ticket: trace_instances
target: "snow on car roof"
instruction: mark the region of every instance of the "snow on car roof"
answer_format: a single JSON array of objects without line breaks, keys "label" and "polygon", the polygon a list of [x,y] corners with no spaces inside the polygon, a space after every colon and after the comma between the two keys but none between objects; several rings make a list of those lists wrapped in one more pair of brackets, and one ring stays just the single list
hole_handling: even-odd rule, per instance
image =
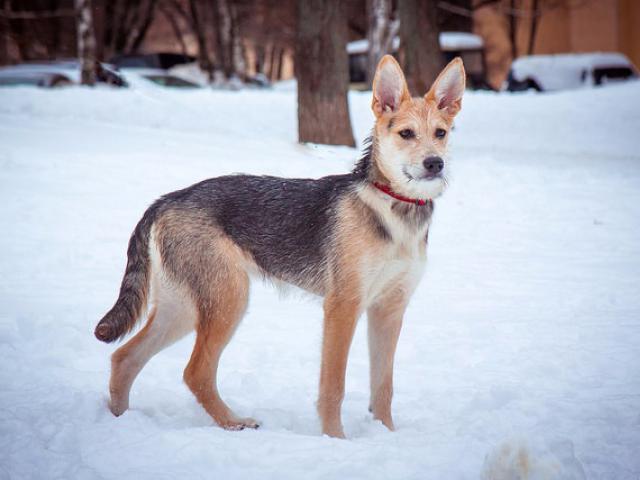
[{"label": "snow on car roof", "polygon": [[79,82],[80,78],[80,74],[77,61],[75,65],[70,62],[65,61],[63,62],[53,62],[29,63],[0,67],[0,77],[6,78],[18,76],[34,76],[44,74],[57,74],[65,76],[74,82]]},{"label": "snow on car roof", "polygon": [[[0,76],[11,77],[18,75],[23,75],[27,74],[31,75],[40,74],[59,74],[65,76],[75,83],[80,83],[80,62],[76,59],[60,59],[60,60],[29,62],[13,65],[4,66],[0,67]],[[114,69],[112,65],[104,63],[100,63],[104,69]]]},{"label": "snow on car roof", "polygon": [[528,79],[534,79],[538,85],[546,90],[555,90],[569,88],[574,88],[583,84],[583,72],[588,72],[598,68],[626,67],[634,70],[633,66],[627,57],[619,53],[596,52],[592,53],[557,54],[553,55],[536,55],[521,57],[512,62],[512,74],[515,79],[521,81]]},{"label": "snow on car roof", "polygon": [[[443,51],[462,50],[474,50],[483,48],[483,41],[481,37],[472,33],[462,32],[441,32],[439,36],[440,47]],[[361,39],[347,43],[347,52],[350,54],[359,54],[366,53],[369,48],[369,44],[368,39]],[[395,51],[399,48],[400,40],[397,36],[393,39],[392,50]]]},{"label": "snow on car roof", "polygon": [[440,46],[444,51],[455,50],[464,50],[479,49],[483,48],[483,41],[481,37],[472,33],[462,32],[443,32],[439,34]]},{"label": "snow on car roof", "polygon": [[517,69],[522,68],[546,68],[552,65],[561,65],[565,67],[582,69],[586,68],[605,67],[626,67],[630,66],[630,61],[624,54],[612,52],[596,52],[592,53],[581,53],[525,56],[517,59],[512,63],[512,67]]}]

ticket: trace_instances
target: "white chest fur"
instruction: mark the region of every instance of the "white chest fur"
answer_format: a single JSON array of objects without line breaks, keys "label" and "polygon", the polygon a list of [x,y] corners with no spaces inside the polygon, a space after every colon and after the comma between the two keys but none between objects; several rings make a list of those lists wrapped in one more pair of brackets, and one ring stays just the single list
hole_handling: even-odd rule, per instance
[{"label": "white chest fur", "polygon": [[394,201],[388,195],[365,187],[359,194],[360,198],[378,214],[380,220],[389,233],[391,238],[384,246],[373,255],[364,258],[360,267],[364,269],[362,278],[365,279],[363,287],[363,297],[367,306],[386,293],[396,289],[403,289],[409,294],[413,291],[422,276],[426,260],[426,244],[425,240],[429,226],[428,221],[420,229],[408,224],[390,209]]}]

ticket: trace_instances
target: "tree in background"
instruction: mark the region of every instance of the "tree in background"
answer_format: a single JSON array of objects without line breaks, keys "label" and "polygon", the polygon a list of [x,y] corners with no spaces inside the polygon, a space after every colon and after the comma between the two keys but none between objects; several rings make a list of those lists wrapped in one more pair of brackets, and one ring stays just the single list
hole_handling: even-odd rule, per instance
[{"label": "tree in background", "polygon": [[107,60],[115,55],[137,53],[151,25],[154,20],[159,0],[101,0],[97,6],[104,10],[103,20],[103,33],[101,45],[101,58]]},{"label": "tree in background", "polygon": [[[196,0],[189,0],[189,16],[186,17],[198,44],[198,61],[200,68],[208,75],[210,82],[213,78],[213,63],[209,54],[206,35],[206,23],[201,20],[201,15],[199,12]],[[179,2],[174,2],[175,6],[179,6]]]},{"label": "tree in background", "polygon": [[367,62],[367,74],[366,81],[369,87],[371,86],[377,66],[381,58],[387,53],[391,53],[393,40],[397,34],[400,24],[393,11],[391,0],[367,0],[367,13],[369,21],[367,36],[369,48]]},{"label": "tree in background", "polygon": [[34,60],[44,58],[71,57],[75,55],[77,48],[76,33],[76,10],[73,0],[0,0],[0,64],[12,63],[16,61]]},{"label": "tree in background", "polygon": [[401,64],[412,96],[425,94],[444,66],[439,43],[438,13],[437,0],[398,0],[398,10],[400,22],[400,54]]},{"label": "tree in background", "polygon": [[294,52],[297,26],[296,7],[296,0],[233,0],[236,13],[237,33],[236,37],[242,46],[247,46],[252,53],[251,57],[245,56],[245,66],[248,70],[250,65],[256,73],[264,75],[268,80],[275,81],[281,79],[286,52]]},{"label": "tree in background", "polygon": [[298,0],[298,32],[295,61],[298,84],[298,132],[299,142],[308,142],[339,145],[355,146],[350,120],[347,96],[349,78],[346,45],[348,38],[345,2],[338,0]]},{"label": "tree in background", "polygon": [[96,81],[97,68],[96,51],[96,44],[91,4],[91,0],[75,0],[75,4],[77,12],[77,42],[78,56],[81,66],[81,84],[86,85],[93,86]]},{"label": "tree in background", "polygon": [[8,48],[9,42],[10,28],[8,14],[5,13],[9,11],[10,4],[8,0],[0,0],[0,10],[1,8],[0,17],[0,65],[3,65],[9,63],[9,55]]},{"label": "tree in background", "polygon": [[228,0],[214,0],[214,13],[216,20],[216,29],[215,29],[217,44],[218,60],[219,66],[225,77],[228,79],[237,74],[234,60],[234,47],[238,40],[235,40],[237,29],[234,25],[234,20],[232,14],[232,10],[233,6],[230,6]]}]

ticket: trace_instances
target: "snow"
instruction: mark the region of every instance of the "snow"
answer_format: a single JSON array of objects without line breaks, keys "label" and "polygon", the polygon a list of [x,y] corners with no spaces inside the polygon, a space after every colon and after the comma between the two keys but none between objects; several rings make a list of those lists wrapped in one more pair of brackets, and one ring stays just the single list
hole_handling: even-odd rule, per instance
[{"label": "snow", "polygon": [[[637,133],[640,123],[640,85],[636,82],[594,90],[557,93],[544,96],[468,92],[452,138],[452,187],[437,201],[426,274],[407,312],[396,358],[394,411],[397,432],[389,432],[368,414],[368,367],[365,320],[359,323],[349,362],[343,417],[348,441],[322,437],[315,411],[321,330],[321,301],[296,293],[283,298],[269,286],[255,283],[247,316],[222,358],[219,381],[222,395],[238,413],[260,419],[261,429],[231,433],[215,427],[180,380],[193,344],[193,335],[155,356],[133,386],[130,411],[115,419],[107,409],[109,356],[117,346],[101,344],[91,335],[96,322],[115,300],[124,266],[127,239],[142,211],[157,196],[211,176],[239,172],[311,177],[348,171],[358,153],[348,148],[296,144],[296,92],[288,90],[237,91],[85,88],[75,87],[51,91],[25,87],[0,89],[0,326],[0,478],[160,479],[167,478],[284,479],[313,478],[492,479],[637,479],[640,474],[640,161]],[[349,96],[356,137],[362,142],[372,124],[369,93],[353,93]]]},{"label": "snow", "polygon": [[[589,84],[588,80],[592,71],[597,68],[604,68],[625,67],[635,71],[635,69],[629,60],[624,54],[595,52],[590,53],[544,55],[536,55],[520,57],[512,63],[512,70],[514,78],[519,81],[523,81],[527,79],[533,79],[545,90],[549,91],[574,88]],[[586,78],[582,77],[588,74]]]},{"label": "snow", "polygon": [[50,62],[28,63],[0,67],[0,78],[5,77],[14,77],[19,76],[23,77],[28,76],[36,76],[40,74],[57,74],[65,76],[71,81],[75,83],[80,83],[80,70],[77,61],[71,60],[69,61]]},{"label": "snow", "polygon": [[465,50],[482,49],[484,44],[482,38],[478,35],[465,32],[441,32],[439,35],[440,46],[444,51],[459,50]]},{"label": "snow", "polygon": [[[443,51],[474,50],[483,48],[483,41],[481,37],[477,35],[465,32],[440,32],[439,37],[440,46]],[[369,48],[369,44],[368,39],[361,39],[347,43],[347,52],[350,54],[363,54],[367,52]],[[392,42],[392,50],[397,51],[400,44],[400,38],[396,36]]]}]

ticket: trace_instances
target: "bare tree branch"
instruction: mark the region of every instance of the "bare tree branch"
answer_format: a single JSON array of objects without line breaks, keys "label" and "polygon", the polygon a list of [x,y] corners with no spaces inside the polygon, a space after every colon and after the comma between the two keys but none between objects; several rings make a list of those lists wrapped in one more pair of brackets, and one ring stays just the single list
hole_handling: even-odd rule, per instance
[{"label": "bare tree branch", "polygon": [[180,45],[182,54],[185,55],[187,54],[187,49],[186,45],[184,41],[183,34],[177,21],[175,17],[172,13],[169,7],[165,4],[161,2],[160,7],[160,12],[164,15],[168,22],[171,27],[176,39]]},{"label": "bare tree branch", "polygon": [[50,11],[13,11],[5,4],[4,8],[0,9],[0,17],[2,17],[11,20],[27,20],[44,19],[60,17],[74,17],[76,13],[75,9],[61,9]]},{"label": "bare tree branch", "polygon": [[125,48],[125,52],[137,52],[141,44],[144,39],[149,28],[154,19],[157,0],[148,0],[146,9],[141,19],[133,29],[128,38]]}]

